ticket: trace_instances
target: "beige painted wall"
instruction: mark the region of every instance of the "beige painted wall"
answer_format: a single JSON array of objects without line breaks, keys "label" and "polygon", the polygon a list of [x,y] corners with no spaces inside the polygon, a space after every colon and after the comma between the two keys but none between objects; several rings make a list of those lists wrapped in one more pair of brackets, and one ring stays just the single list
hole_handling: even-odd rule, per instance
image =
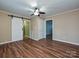
[{"label": "beige painted wall", "polygon": [[67,13],[59,15],[53,17],[54,23],[54,40],[56,40],[70,43],[79,45],[79,10],[76,11]]},{"label": "beige painted wall", "polygon": [[[53,24],[54,28],[54,30],[53,28],[54,32],[54,40],[56,40],[70,43],[74,44],[78,44],[79,46],[79,10],[77,11],[71,12],[59,15],[55,16],[52,17],[54,21],[54,26]],[[11,41],[11,18],[7,16],[7,14],[0,12],[0,43],[4,42]],[[38,17],[34,17],[36,18],[32,18],[31,23],[31,32],[32,30],[31,34],[31,38],[36,39],[34,40],[38,40],[42,38],[43,38],[44,30],[43,32],[44,27],[43,24],[44,26],[43,19],[42,19]]]},{"label": "beige painted wall", "polygon": [[9,18],[7,14],[0,12],[0,43],[7,42],[7,41],[11,41],[11,20],[10,16]]}]

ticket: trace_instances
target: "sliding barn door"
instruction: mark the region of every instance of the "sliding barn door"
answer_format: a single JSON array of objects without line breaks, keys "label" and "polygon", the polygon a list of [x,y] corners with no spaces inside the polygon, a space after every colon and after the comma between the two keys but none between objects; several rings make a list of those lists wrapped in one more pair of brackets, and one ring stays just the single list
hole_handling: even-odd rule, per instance
[{"label": "sliding barn door", "polygon": [[12,22],[12,41],[16,41],[24,39],[23,38],[23,31],[22,30],[23,26],[23,22],[21,18],[17,18],[13,17]]}]

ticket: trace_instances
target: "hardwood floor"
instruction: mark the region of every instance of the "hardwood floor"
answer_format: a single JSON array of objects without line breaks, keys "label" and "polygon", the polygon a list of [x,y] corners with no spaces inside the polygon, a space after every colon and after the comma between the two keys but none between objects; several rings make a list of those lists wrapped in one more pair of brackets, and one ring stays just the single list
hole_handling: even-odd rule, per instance
[{"label": "hardwood floor", "polygon": [[26,40],[20,41],[15,42],[2,45],[0,45],[0,58],[19,58],[17,57],[22,58],[58,58],[59,57],[64,58],[67,57],[65,58],[79,57],[79,46],[77,46],[69,44],[56,41],[48,41],[44,39],[39,41],[35,41],[30,39],[24,39]]}]

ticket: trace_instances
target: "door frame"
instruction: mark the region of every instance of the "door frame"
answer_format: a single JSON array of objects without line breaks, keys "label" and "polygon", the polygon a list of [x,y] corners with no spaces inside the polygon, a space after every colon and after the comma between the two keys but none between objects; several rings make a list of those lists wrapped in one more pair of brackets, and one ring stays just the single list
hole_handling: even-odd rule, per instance
[{"label": "door frame", "polygon": [[[51,21],[51,26],[50,24],[51,28],[51,32],[53,31],[53,25],[52,27],[53,22],[52,24],[53,20],[48,20],[46,22],[46,40],[48,35],[47,35],[48,23],[50,21]],[[52,39],[53,33],[51,33],[51,40],[50,38],[51,41]]]},{"label": "door frame", "polygon": [[[30,20],[23,19],[23,26],[24,26],[24,21],[28,21],[29,22],[29,37],[26,38],[30,38],[31,35],[31,21]],[[24,35],[23,35],[23,38],[24,38]],[[23,33],[23,34],[25,34]]]},{"label": "door frame", "polygon": [[54,33],[54,20],[52,18],[48,18],[44,20],[44,38],[46,38],[46,21],[51,20],[52,20],[52,39],[53,41]]}]

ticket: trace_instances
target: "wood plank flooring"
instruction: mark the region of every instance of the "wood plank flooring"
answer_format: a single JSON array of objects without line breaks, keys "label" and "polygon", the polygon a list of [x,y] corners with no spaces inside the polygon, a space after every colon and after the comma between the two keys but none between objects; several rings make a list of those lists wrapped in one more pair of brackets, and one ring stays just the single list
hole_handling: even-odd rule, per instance
[{"label": "wood plank flooring", "polygon": [[0,58],[71,58],[75,57],[78,58],[79,56],[79,46],[77,46],[65,43],[56,41],[49,41],[44,39],[39,41],[35,41],[30,39],[26,39],[22,41],[19,41],[15,42],[2,45],[0,45]]}]

